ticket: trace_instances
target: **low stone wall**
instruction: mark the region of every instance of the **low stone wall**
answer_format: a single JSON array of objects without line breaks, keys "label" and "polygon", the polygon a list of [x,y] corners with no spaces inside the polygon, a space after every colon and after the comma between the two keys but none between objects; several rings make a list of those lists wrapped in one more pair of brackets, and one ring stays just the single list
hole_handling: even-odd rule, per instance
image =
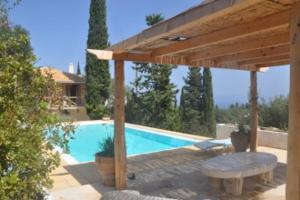
[{"label": "low stone wall", "polygon": [[[259,146],[263,146],[281,149],[287,150],[287,133],[283,132],[270,131],[266,130],[258,130],[258,144]],[[234,125],[230,124],[217,124],[216,138],[219,139],[224,139],[230,137],[230,133],[238,128]]]},{"label": "low stone wall", "polygon": [[279,132],[263,130],[259,130],[258,133],[259,134],[258,143],[261,146],[265,146],[270,147],[287,150],[287,138],[288,134],[285,132]]}]

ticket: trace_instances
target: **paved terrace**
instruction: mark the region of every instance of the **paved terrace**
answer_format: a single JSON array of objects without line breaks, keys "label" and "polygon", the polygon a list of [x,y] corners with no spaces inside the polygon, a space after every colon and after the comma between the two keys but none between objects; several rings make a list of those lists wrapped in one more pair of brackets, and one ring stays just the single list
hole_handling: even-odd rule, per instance
[{"label": "paved terrace", "polygon": [[[259,151],[274,153],[278,158],[278,164],[274,171],[274,182],[271,184],[260,183],[255,177],[246,178],[244,185],[243,195],[239,197],[232,196],[221,191],[217,191],[211,188],[208,183],[208,178],[202,174],[199,168],[199,164],[206,159],[215,156],[218,152],[205,152],[193,147],[188,147],[167,151],[137,156],[128,158],[128,173],[134,172],[136,175],[136,180],[128,180],[128,189],[137,190],[144,194],[156,196],[161,196],[187,200],[212,200],[219,199],[224,200],[231,199],[236,200],[247,199],[260,200],[271,199],[281,200],[285,199],[286,165],[286,151],[282,150],[264,147],[259,147]],[[61,166],[54,171],[51,176],[55,186],[51,190],[52,200],[78,200],[84,199],[89,200],[100,199],[102,193],[113,190],[113,188],[106,187],[101,184],[101,179],[93,162],[88,163],[72,165],[62,162]]]}]

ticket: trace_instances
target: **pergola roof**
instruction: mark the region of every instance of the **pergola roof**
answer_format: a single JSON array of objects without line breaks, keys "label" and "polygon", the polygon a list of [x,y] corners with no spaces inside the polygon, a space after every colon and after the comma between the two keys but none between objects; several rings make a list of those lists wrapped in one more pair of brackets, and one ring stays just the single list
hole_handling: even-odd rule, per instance
[{"label": "pergola roof", "polygon": [[100,59],[105,59],[124,60],[142,62],[153,62],[167,64],[179,64],[193,66],[197,66],[238,69],[255,71],[259,71],[263,68],[289,64],[289,22],[291,7],[298,0],[211,0],[190,9],[176,16],[155,25],[103,51],[95,50],[88,50],[96,55]]},{"label": "pergola roof", "polygon": [[290,200],[300,200],[299,166],[300,148],[299,144],[300,136],[299,132],[300,128],[300,31],[300,0],[209,0],[202,4],[178,15],[153,26],[132,37],[114,45],[110,49],[102,50],[87,49],[100,60],[115,60],[115,102],[114,109],[115,177],[117,189],[125,189],[127,180],[126,167],[126,152],[124,131],[125,127],[124,103],[125,99],[124,80],[124,61],[149,62],[168,64],[177,64],[197,66],[251,70],[251,122],[250,147],[251,151],[256,151],[258,143],[257,129],[258,125],[257,96],[257,71],[261,71],[265,67],[270,67],[287,64],[291,64],[290,77],[289,115],[288,156],[286,198]]}]

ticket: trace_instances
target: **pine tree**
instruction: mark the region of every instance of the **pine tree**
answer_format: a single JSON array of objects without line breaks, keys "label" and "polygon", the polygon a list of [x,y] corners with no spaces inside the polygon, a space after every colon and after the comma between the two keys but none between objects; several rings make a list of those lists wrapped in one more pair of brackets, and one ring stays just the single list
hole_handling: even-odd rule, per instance
[{"label": "pine tree", "polygon": [[215,110],[213,97],[212,78],[211,72],[209,68],[205,68],[203,71],[203,108],[204,118],[203,116],[204,121],[203,122],[207,129],[207,134],[210,136],[214,137],[216,133],[216,127]]},{"label": "pine tree", "polygon": [[201,87],[202,89],[201,73],[200,68],[190,67],[186,78],[184,78],[185,84],[185,85],[182,89],[180,101],[180,117],[182,125],[182,131],[187,132],[185,133],[201,134],[202,126],[202,104],[201,105],[202,100]]},{"label": "pine tree", "polygon": [[77,64],[77,75],[81,75],[81,71],[79,61]]},{"label": "pine tree", "polygon": [[126,114],[126,121],[130,123],[144,124],[144,120],[143,119],[144,115],[142,112],[141,102],[142,100],[140,90],[142,86],[141,85],[142,75],[141,77],[140,71],[144,71],[141,69],[143,68],[148,64],[143,63],[139,63],[135,62],[134,65],[133,67],[132,65],[132,69],[135,70],[135,80],[131,83],[132,87],[130,93],[131,93],[128,99],[127,98],[127,103],[125,108]]},{"label": "pine tree", "polygon": [[[135,65],[133,68],[136,72],[136,78],[132,85],[133,85],[132,96],[135,106],[131,104],[131,106],[137,114],[134,123],[138,123],[156,127],[164,128],[174,130],[179,130],[179,117],[176,108],[176,93],[178,92],[175,85],[171,83],[170,78],[171,73],[173,68],[168,65],[151,64],[139,63],[135,63]],[[150,26],[160,22],[164,18],[159,14],[153,14],[146,17],[146,23]],[[126,116],[132,116],[130,113]]]},{"label": "pine tree", "polygon": [[[94,56],[87,53],[86,56],[86,68],[85,66],[86,74],[86,103],[87,111],[89,115],[92,119],[98,119],[102,117],[107,114],[108,110],[105,105],[105,103],[109,97],[109,90],[110,80],[109,65],[108,61],[98,60]],[[108,36],[106,22],[106,0],[91,0],[90,9],[89,27],[87,44],[87,48],[96,49],[104,49],[108,47]]]}]

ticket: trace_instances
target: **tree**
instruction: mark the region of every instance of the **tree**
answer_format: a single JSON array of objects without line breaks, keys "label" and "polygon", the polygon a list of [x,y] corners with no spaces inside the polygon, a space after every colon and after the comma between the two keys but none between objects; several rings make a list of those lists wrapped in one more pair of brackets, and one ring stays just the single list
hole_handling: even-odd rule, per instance
[{"label": "tree", "polygon": [[[92,119],[97,119],[101,118],[105,115],[108,114],[108,110],[105,105],[106,102],[109,97],[110,76],[109,69],[109,65],[108,61],[99,60],[91,54],[87,53],[86,56],[86,68],[85,66],[86,74],[86,106],[88,114]],[[90,9],[89,27],[87,44],[87,48],[96,49],[104,49],[108,47],[108,36],[106,22],[106,0],[91,0]]]},{"label": "tree", "polygon": [[202,119],[201,104],[202,96],[201,91],[202,85],[201,78],[202,80],[200,68],[190,67],[186,78],[184,78],[185,85],[183,86],[181,94],[180,107],[180,117],[182,125],[182,131],[187,132],[185,133],[201,134]]},{"label": "tree", "polygon": [[[136,72],[136,80],[132,83],[133,87],[132,92],[132,98],[127,110],[127,115],[132,122],[137,123],[143,124],[156,127],[164,128],[174,130],[178,130],[179,118],[176,107],[176,95],[177,91],[175,85],[171,83],[170,78],[172,71],[173,67],[168,65],[162,65],[146,63],[135,63],[135,66],[133,68]],[[153,14],[146,17],[146,22],[149,27],[163,20],[162,15],[158,14]],[[130,112],[129,107],[131,110]]]},{"label": "tree", "polygon": [[6,27],[7,28],[9,23],[8,18],[8,11],[10,10],[21,2],[21,0],[0,0],[0,28]]},{"label": "tree", "polygon": [[204,115],[203,118],[203,123],[207,128],[207,134],[211,136],[215,136],[216,132],[216,123],[214,107],[213,92],[212,83],[212,79],[211,72],[209,68],[204,68],[203,73],[203,104],[202,106]]},{"label": "tree", "polygon": [[130,95],[128,95],[127,103],[125,108],[126,116],[126,121],[130,123],[145,124],[144,115],[145,117],[145,115],[142,110],[143,110],[142,105],[142,94],[141,90],[143,89],[142,82],[142,75],[144,71],[148,66],[147,64],[143,63],[134,63],[134,66],[132,66],[132,69],[135,70],[135,80],[131,83],[132,87],[130,91]]},{"label": "tree", "polygon": [[268,102],[263,101],[259,106],[259,114],[260,124],[261,126],[270,127],[275,127],[283,130],[287,130],[288,128],[288,98],[285,96],[277,96],[273,98]]},{"label": "tree", "polygon": [[[30,45],[30,40],[26,31],[20,27],[11,27],[6,25],[0,27],[0,128],[0,199],[6,200],[15,199],[22,199],[26,200],[37,199],[42,199],[46,188],[51,186],[51,182],[49,174],[53,169],[59,165],[59,154],[53,151],[56,146],[65,147],[69,136],[72,131],[72,127],[63,125],[57,116],[49,111],[48,106],[48,98],[55,100],[55,95],[57,92],[57,88],[50,75],[42,74],[41,71],[33,67],[33,63],[36,61]],[[64,130],[63,135],[60,130]]]},{"label": "tree", "polygon": [[234,103],[236,104],[232,104],[227,108],[220,108],[216,106],[215,111],[216,121],[219,123],[231,123],[236,124],[243,123],[250,124],[250,107],[248,103],[244,104]]},{"label": "tree", "polygon": [[81,75],[81,71],[79,61],[77,64],[77,75]]}]

